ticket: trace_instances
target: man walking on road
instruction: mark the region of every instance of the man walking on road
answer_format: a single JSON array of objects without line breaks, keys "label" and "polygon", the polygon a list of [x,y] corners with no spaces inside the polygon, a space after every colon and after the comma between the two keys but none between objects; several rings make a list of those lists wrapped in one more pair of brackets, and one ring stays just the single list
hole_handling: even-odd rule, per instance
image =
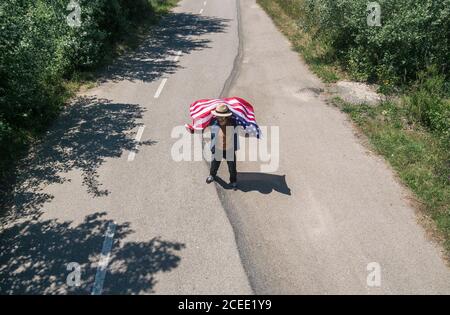
[{"label": "man walking on road", "polygon": [[211,112],[215,118],[211,123],[211,146],[212,158],[210,170],[210,174],[205,181],[209,184],[214,181],[222,159],[227,161],[228,168],[230,175],[230,183],[233,189],[237,188],[236,152],[238,148],[238,136],[236,130],[237,122],[232,118],[232,113],[226,104],[220,104]]}]

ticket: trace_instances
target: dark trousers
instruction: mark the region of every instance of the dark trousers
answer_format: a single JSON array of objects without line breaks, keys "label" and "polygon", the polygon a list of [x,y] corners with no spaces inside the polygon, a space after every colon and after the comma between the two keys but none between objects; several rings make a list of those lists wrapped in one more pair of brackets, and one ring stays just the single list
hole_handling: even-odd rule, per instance
[{"label": "dark trousers", "polygon": [[232,156],[232,160],[227,160],[226,158],[226,152],[221,152],[219,151],[214,154],[211,162],[210,175],[215,176],[216,176],[218,170],[221,162],[222,158],[226,159],[227,161],[228,168],[230,175],[230,182],[234,184],[237,180],[236,158],[236,156],[235,152],[234,152],[228,155]]}]

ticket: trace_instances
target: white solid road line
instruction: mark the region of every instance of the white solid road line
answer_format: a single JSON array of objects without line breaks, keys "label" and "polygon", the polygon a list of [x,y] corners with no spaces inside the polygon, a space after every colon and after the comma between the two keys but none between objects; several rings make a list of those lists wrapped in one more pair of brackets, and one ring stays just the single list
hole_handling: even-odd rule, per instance
[{"label": "white solid road line", "polygon": [[116,222],[110,222],[107,229],[104,242],[97,269],[97,273],[96,273],[94,285],[92,290],[91,295],[101,295],[103,290],[104,281],[106,274],[107,267],[109,263],[111,250],[112,248],[114,235],[116,226]]},{"label": "white solid road line", "polygon": [[160,95],[167,81],[167,78],[164,78],[161,83],[156,92],[154,96],[154,98],[159,98]]},{"label": "white solid road line", "polygon": [[[140,126],[137,132],[135,139],[136,144],[134,149],[137,150],[138,146],[138,142],[140,141],[143,134],[143,132],[145,128],[145,126]],[[128,157],[128,162],[129,162],[133,161],[136,155],[136,152],[134,151],[130,151]]]},{"label": "white solid road line", "polygon": [[206,6],[207,2],[208,1],[204,1],[203,5]]}]

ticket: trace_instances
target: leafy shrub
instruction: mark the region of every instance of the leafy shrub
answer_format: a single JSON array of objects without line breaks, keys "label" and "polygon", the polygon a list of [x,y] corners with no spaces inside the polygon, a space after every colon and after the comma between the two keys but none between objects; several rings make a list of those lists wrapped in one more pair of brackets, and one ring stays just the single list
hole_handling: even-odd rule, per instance
[{"label": "leafy shrub", "polygon": [[450,0],[377,0],[381,7],[381,27],[368,27],[367,22],[367,4],[371,1],[363,0],[276,0],[288,15],[299,20],[308,32],[314,31],[314,36],[327,44],[332,49],[336,59],[357,79],[362,80],[375,81],[388,86],[395,86],[416,80],[419,72],[432,65],[436,66],[439,72],[447,75],[447,79],[450,72],[449,62],[450,56]]},{"label": "leafy shrub", "polygon": [[433,132],[435,132],[447,141],[450,141],[450,102],[444,98],[446,92],[445,77],[442,75],[437,75],[435,69],[431,68],[426,72],[421,72],[419,75],[418,85],[412,93],[405,97],[405,103],[411,120],[419,122]]}]

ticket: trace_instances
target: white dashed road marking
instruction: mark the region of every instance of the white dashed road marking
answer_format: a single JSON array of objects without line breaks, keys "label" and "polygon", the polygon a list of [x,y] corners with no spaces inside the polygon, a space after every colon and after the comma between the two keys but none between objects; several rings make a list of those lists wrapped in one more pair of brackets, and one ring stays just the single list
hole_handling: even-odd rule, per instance
[{"label": "white dashed road marking", "polygon": [[166,78],[164,78],[161,83],[156,92],[154,96],[154,98],[159,98],[160,95],[168,79]]},{"label": "white dashed road marking", "polygon": [[[138,146],[138,142],[140,141],[143,134],[143,132],[145,128],[145,126],[140,126],[137,132],[135,139],[136,144],[135,149],[136,150]],[[129,162],[133,161],[136,155],[136,152],[134,151],[130,151],[128,157],[128,162]]]}]

